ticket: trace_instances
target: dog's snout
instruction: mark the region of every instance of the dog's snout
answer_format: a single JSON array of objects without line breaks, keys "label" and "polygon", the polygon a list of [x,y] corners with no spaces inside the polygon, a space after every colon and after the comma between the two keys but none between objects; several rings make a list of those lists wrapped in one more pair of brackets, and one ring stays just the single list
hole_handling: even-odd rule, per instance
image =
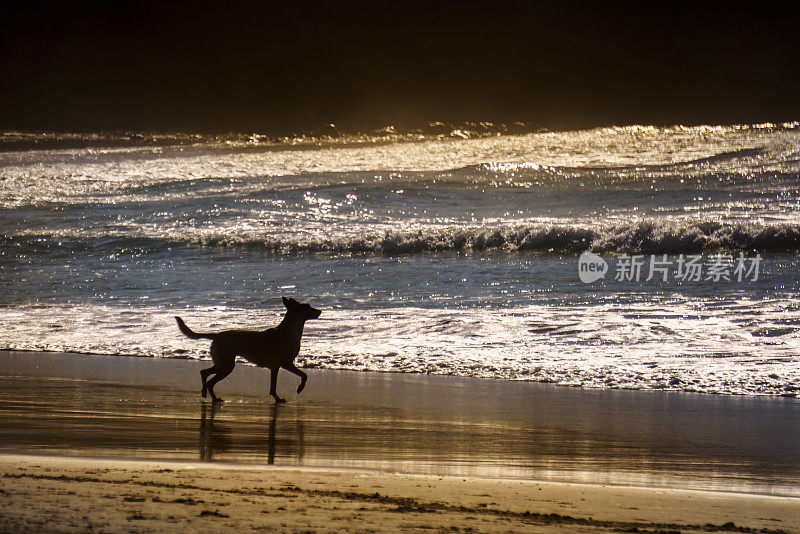
[{"label": "dog's snout", "polygon": [[322,313],[321,310],[312,308],[308,311],[310,311],[310,315],[312,319],[316,319],[316,318],[320,317],[321,313]]}]

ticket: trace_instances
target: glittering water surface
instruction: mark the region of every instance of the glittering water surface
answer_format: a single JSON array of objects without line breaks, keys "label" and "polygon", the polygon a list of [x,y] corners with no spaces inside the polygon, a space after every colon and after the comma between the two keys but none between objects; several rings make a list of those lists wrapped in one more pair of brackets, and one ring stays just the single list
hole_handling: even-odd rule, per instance
[{"label": "glittering water surface", "polygon": [[[196,328],[258,327],[274,323],[281,315],[280,294],[293,295],[324,308],[322,319],[308,325],[301,361],[306,366],[513,378],[598,387],[654,388],[733,393],[797,394],[800,381],[800,306],[797,252],[800,248],[800,131],[792,125],[673,128],[635,127],[466,139],[255,146],[245,143],[198,143],[193,145],[0,152],[0,319],[3,348],[65,350],[175,357],[203,357],[206,345],[179,337],[171,315],[180,314]],[[677,266],[678,258],[699,255],[705,263],[719,253],[761,259],[758,278],[697,280],[646,280],[652,254]],[[578,255],[586,249],[603,256],[611,267],[605,278],[586,285],[578,277]],[[640,280],[614,280],[621,259],[640,253],[646,266]]]}]

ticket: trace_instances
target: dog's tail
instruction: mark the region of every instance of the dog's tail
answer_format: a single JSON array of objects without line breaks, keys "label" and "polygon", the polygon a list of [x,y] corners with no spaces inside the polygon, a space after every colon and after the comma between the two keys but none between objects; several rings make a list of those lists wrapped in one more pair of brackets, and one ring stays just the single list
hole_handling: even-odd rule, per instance
[{"label": "dog's tail", "polygon": [[183,334],[192,339],[202,339],[200,338],[214,339],[216,336],[216,334],[208,333],[199,333],[194,331],[190,329],[180,317],[175,316],[179,328]]}]

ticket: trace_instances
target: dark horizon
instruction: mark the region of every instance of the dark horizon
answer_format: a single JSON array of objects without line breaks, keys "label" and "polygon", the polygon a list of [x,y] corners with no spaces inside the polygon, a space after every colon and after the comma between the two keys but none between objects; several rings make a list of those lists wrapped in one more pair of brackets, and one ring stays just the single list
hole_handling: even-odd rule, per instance
[{"label": "dark horizon", "polygon": [[524,122],[547,129],[572,129],[617,124],[719,124],[792,121],[800,118],[797,22],[800,8],[744,2],[714,3],[571,3],[569,9],[556,2],[501,2],[489,5],[469,2],[389,3],[344,2],[265,5],[250,1],[233,4],[173,2],[165,6],[149,0],[110,3],[80,0],[39,2],[3,9],[0,25],[0,59],[5,77],[1,90],[1,129],[79,131],[128,130],[280,133],[324,128],[329,122],[348,132],[394,124],[408,128],[434,121],[461,123],[469,121]]}]

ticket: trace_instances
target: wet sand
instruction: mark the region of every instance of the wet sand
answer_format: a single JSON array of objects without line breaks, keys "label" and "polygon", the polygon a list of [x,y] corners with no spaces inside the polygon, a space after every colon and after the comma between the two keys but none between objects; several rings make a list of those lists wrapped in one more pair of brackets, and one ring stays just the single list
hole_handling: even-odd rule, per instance
[{"label": "wet sand", "polygon": [[[394,508],[426,520],[417,526],[445,527],[447,522],[479,530],[635,528],[648,528],[645,524],[734,524],[789,531],[800,530],[800,402],[796,399],[719,396],[663,392],[585,390],[530,383],[429,376],[309,370],[308,386],[301,396],[295,395],[296,377],[281,373],[278,391],[291,402],[276,407],[267,396],[266,371],[241,365],[216,390],[227,402],[215,407],[199,397],[199,371],[206,362],[48,353],[0,352],[0,459],[4,526],[33,526],[31,510],[62,505],[72,511],[64,521],[103,512],[108,529],[115,530],[113,520],[139,530],[185,528],[185,521],[221,520],[218,526],[243,526],[259,506],[306,509],[264,519],[270,528],[336,530],[349,524],[332,516],[350,517],[350,530],[368,530],[370,524],[405,528]],[[205,504],[232,498],[236,511],[227,518],[201,513],[187,504],[165,502],[182,497],[181,483],[206,496]],[[120,483],[86,478],[88,471],[113,474]],[[231,493],[221,487],[251,485],[252,493]],[[570,518],[553,522],[534,514],[553,514]],[[156,486],[137,486],[143,477],[155,477]],[[122,517],[128,508],[146,519]],[[257,492],[278,492],[282,497],[257,496]],[[281,491],[282,483],[292,483],[294,489]],[[95,499],[97,491],[114,498]],[[599,517],[620,525],[597,523]]]}]

